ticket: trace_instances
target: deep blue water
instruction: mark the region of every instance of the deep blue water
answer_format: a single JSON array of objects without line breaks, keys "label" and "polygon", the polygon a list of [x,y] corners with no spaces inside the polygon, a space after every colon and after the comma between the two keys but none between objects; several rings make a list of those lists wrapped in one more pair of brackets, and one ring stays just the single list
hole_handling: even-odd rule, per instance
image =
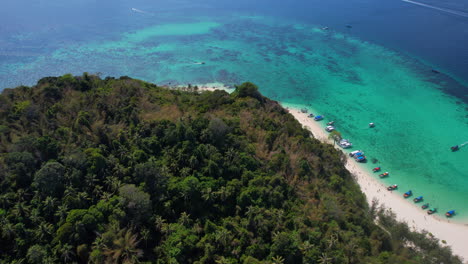
[{"label": "deep blue water", "polygon": [[[102,38],[112,38],[113,32],[123,32],[155,23],[151,16],[136,16],[129,9],[133,7],[158,15],[176,10],[181,14],[199,13],[203,14],[241,12],[274,16],[306,23],[327,26],[331,28],[409,55],[461,81],[468,81],[468,18],[396,0],[329,0],[325,1],[311,0],[240,0],[236,1],[218,0],[193,1],[155,0],[71,0],[67,1],[51,0],[18,0],[3,2],[0,11],[0,63],[34,60],[36,56],[46,53],[67,45]],[[432,0],[426,0],[421,2],[439,7],[468,13],[468,1],[454,0],[439,2]],[[23,80],[0,80],[0,89],[24,83]],[[173,17],[174,22],[184,18],[180,17]],[[464,90],[457,93],[464,94]],[[345,26],[351,25],[352,29]]]}]

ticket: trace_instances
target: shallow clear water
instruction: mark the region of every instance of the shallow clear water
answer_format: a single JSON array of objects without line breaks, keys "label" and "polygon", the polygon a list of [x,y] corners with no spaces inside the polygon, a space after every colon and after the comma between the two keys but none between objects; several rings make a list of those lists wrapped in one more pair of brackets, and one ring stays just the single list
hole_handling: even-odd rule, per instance
[{"label": "shallow clear water", "polygon": [[[275,17],[242,10],[234,12],[214,12],[204,8],[197,12],[189,12],[192,4],[185,2],[173,11],[168,5],[162,14],[149,9],[144,13],[132,12],[127,6],[122,15],[133,18],[132,23],[115,25],[115,18],[109,17],[109,28],[102,20],[103,29],[78,33],[72,42],[73,31],[57,37],[54,32],[10,34],[7,43],[44,43],[47,36],[55,40],[42,47],[31,48],[29,53],[22,52],[13,56],[13,47],[0,60],[0,87],[34,83],[39,77],[69,73],[79,74],[84,71],[114,76],[126,75],[161,84],[177,84],[222,82],[231,85],[245,81],[256,82],[267,97],[287,103],[308,106],[336,122],[337,129],[359,149],[364,150],[370,160],[376,159],[379,166],[390,173],[390,178],[383,180],[386,184],[399,183],[401,193],[411,189],[416,196],[424,194],[425,200],[442,212],[452,209],[459,211],[457,219],[468,219],[468,159],[468,146],[455,153],[450,152],[450,146],[468,141],[468,113],[466,103],[453,95],[467,91],[465,87],[445,75],[432,73],[430,66],[393,49],[371,42],[344,30],[323,30],[321,26],[299,20]],[[378,125],[373,129],[368,128],[369,121]],[[369,163],[369,168],[377,165]],[[196,64],[203,61],[205,65]]]}]

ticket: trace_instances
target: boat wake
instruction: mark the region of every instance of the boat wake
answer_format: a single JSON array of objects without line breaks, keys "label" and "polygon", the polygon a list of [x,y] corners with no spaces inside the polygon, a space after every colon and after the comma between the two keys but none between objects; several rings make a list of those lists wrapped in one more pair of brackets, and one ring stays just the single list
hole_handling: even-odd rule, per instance
[{"label": "boat wake", "polygon": [[418,2],[410,0],[403,0],[401,1],[405,2],[421,6],[448,13],[468,18],[468,13],[465,12],[448,9],[434,6],[423,3]]},{"label": "boat wake", "polygon": [[131,8],[131,12],[132,10],[133,12],[147,15],[155,15],[152,13],[148,12],[135,8]]}]

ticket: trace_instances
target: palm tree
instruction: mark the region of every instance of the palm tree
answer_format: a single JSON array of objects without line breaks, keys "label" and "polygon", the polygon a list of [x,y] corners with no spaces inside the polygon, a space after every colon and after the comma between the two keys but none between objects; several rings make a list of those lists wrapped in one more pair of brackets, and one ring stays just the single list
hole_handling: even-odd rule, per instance
[{"label": "palm tree", "polygon": [[191,223],[190,214],[185,213],[187,212],[182,212],[180,217],[179,220],[180,224],[185,225],[183,226],[187,226]]},{"label": "palm tree", "polygon": [[319,257],[319,263],[324,264],[329,264],[333,262],[331,262],[332,258],[328,257],[329,256],[325,253],[322,253],[322,256]]},{"label": "palm tree", "polygon": [[71,245],[67,244],[63,245],[62,245],[59,250],[60,250],[60,258],[66,263],[70,262],[74,259],[75,255],[75,251],[73,247]]},{"label": "palm tree", "polygon": [[337,234],[332,234],[328,240],[327,239],[328,245],[328,249],[330,249],[338,242],[338,238]]},{"label": "palm tree", "polygon": [[8,222],[4,223],[3,222],[1,228],[2,234],[1,232],[2,237],[8,239],[12,239],[15,235],[15,229],[13,224]]},{"label": "palm tree", "polygon": [[120,263],[124,264],[129,263],[137,263],[139,258],[143,255],[143,251],[137,248],[138,243],[140,242],[135,234],[132,234],[132,231],[128,229],[122,229],[119,233],[118,238],[114,240],[111,247],[107,247],[104,251],[104,255],[107,256],[106,263]]},{"label": "palm tree", "polygon": [[149,239],[150,235],[150,231],[147,229],[145,228],[141,230],[140,233],[142,237],[142,238],[145,242],[145,248],[147,248],[147,243]]},{"label": "palm tree", "polygon": [[59,221],[62,222],[66,219],[68,212],[69,209],[67,205],[65,204],[58,206],[56,211],[55,214],[56,217],[59,217]]},{"label": "palm tree", "polygon": [[275,256],[277,257],[272,257],[272,263],[275,264],[283,264],[285,260],[282,256]]},{"label": "palm tree", "polygon": [[48,215],[55,211],[56,203],[57,203],[57,199],[50,196],[47,196],[43,203],[44,212]]},{"label": "palm tree", "polygon": [[331,132],[328,137],[329,139],[333,139],[334,143],[334,144],[342,139],[342,137],[341,133],[335,130]]}]

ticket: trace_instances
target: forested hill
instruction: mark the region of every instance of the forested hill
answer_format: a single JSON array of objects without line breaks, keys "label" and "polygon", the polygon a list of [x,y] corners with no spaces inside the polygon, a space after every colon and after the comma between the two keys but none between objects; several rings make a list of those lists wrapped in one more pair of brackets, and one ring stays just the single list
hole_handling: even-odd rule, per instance
[{"label": "forested hill", "polygon": [[[361,191],[343,165],[341,154],[331,146],[320,143],[277,103],[262,96],[252,83],[243,83],[231,94],[221,91],[203,92],[172,90],[126,77],[101,79],[93,75],[46,77],[35,86],[5,89],[0,96],[0,263],[318,263],[460,263],[447,248],[439,247],[436,240],[427,235],[409,232],[406,226],[397,223],[390,217],[369,208]],[[379,227],[373,222],[379,214]]]}]

